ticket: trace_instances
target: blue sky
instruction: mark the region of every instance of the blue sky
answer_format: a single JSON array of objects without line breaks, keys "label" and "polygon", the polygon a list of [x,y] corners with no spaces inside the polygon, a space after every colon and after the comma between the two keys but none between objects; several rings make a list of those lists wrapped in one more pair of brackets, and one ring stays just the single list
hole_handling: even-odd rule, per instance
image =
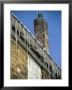
[{"label": "blue sky", "polygon": [[34,19],[37,17],[38,13],[39,12],[41,12],[43,15],[48,24],[48,32],[49,42],[50,54],[53,59],[60,68],[61,66],[61,11],[17,11],[13,11],[18,19],[25,25],[26,25],[26,26],[30,31],[30,32],[34,34]]}]

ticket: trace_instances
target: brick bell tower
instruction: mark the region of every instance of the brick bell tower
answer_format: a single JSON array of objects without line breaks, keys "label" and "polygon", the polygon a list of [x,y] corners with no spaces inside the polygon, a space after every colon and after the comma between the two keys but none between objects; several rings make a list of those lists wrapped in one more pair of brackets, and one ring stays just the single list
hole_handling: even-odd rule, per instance
[{"label": "brick bell tower", "polygon": [[38,15],[36,19],[34,19],[34,32],[36,37],[38,41],[42,44],[43,48],[45,48],[48,54],[49,54],[49,50],[48,37],[48,25],[42,14],[43,13],[38,13]]}]

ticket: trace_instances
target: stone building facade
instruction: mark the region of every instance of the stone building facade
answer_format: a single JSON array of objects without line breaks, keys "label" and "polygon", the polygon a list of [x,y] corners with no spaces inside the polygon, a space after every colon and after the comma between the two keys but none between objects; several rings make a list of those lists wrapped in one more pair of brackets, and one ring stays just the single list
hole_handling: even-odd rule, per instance
[{"label": "stone building facade", "polygon": [[[20,22],[14,14],[11,14],[11,31],[10,35],[11,33],[10,46],[11,44],[10,49],[10,73],[11,79],[60,79],[61,77],[61,70],[52,59],[48,53],[46,52],[49,50],[48,47],[48,42],[46,42],[49,39],[47,38],[46,37],[48,32],[47,31],[47,27],[45,22],[43,19],[43,23],[45,23],[43,27],[42,28],[46,27],[45,28],[45,32],[43,32],[43,35],[46,35],[42,41],[46,39],[45,43],[44,45],[44,41],[42,44],[41,42],[41,37],[40,40],[38,40],[40,39],[32,35],[30,31],[26,28],[26,26],[21,23],[23,22]],[[38,33],[37,37],[38,36],[39,36],[38,30],[36,27],[36,25],[38,21],[38,18],[36,23],[36,19],[34,22],[35,28],[35,34],[37,34]],[[40,19],[40,17],[42,18],[44,17],[38,16]],[[39,28],[39,24],[37,27]],[[41,36],[42,38],[42,35],[40,35]]]}]

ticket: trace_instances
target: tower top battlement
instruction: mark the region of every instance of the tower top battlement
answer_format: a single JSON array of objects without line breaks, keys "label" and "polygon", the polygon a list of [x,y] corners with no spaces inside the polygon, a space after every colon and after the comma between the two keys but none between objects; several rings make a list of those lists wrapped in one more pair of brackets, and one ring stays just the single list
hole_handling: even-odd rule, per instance
[{"label": "tower top battlement", "polygon": [[38,18],[42,18],[41,19],[43,18],[43,14],[39,12],[38,14]]}]

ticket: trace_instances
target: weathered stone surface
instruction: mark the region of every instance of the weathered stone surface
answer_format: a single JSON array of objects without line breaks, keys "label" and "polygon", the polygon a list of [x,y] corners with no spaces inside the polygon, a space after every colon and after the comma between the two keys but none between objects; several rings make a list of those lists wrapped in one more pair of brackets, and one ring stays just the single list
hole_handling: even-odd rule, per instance
[{"label": "weathered stone surface", "polygon": [[41,69],[40,65],[29,55],[28,56],[28,79],[41,79],[42,76]]},{"label": "weathered stone surface", "polygon": [[[36,39],[31,34],[29,34],[29,32],[27,31],[27,29],[26,29],[27,28],[22,26],[22,24],[17,19],[16,20],[14,16],[12,16],[12,29],[14,33],[13,34],[11,33],[11,35],[15,35],[15,37],[13,38],[13,37],[11,37],[11,47],[10,47],[10,71],[11,73],[10,74],[11,74],[11,79],[52,79],[52,78],[55,78],[56,79],[56,78],[61,78],[61,69],[58,68],[57,65],[54,65],[54,62],[52,61],[52,58],[47,54],[47,52],[43,49],[44,47],[46,50],[49,50],[49,47],[48,47],[48,34],[47,34],[47,25],[46,22],[39,19],[39,20],[38,19],[36,19],[37,22],[35,22],[35,32],[37,34]],[[42,61],[44,64],[41,65],[39,62],[35,62],[36,61],[36,59],[38,60],[38,58],[41,58],[39,60],[42,60]],[[19,41],[17,42],[17,38],[18,38],[17,35],[20,37],[20,39],[22,42],[20,42]],[[30,50],[32,50],[33,51],[33,53],[30,52],[29,53],[27,49],[30,48]],[[37,55],[38,58],[36,58],[35,56],[33,57],[33,55],[32,54],[34,53],[34,55]],[[28,58],[29,55],[31,55],[32,56],[32,58],[31,58],[30,57]],[[26,45],[27,46],[27,48],[26,47],[23,47],[23,45]],[[43,65],[45,65],[46,67],[45,69]],[[43,48],[41,46],[40,43],[42,44]],[[40,25],[38,21],[40,20]],[[39,42],[36,41],[39,40]],[[42,17],[40,17],[41,19]],[[25,42],[25,44],[23,42]],[[57,75],[59,76],[57,77]],[[41,15],[38,15],[41,16]],[[14,39],[14,38],[16,38]],[[39,42],[41,42],[39,43]],[[28,47],[28,46],[30,46]],[[24,49],[24,48],[26,48]],[[30,75],[28,76],[28,75]],[[38,20],[38,21],[37,20]],[[42,22],[42,23],[41,22]],[[19,39],[18,40],[19,40]],[[19,42],[19,43],[18,42]],[[57,69],[56,69],[57,68]],[[56,76],[56,77],[55,77]]]},{"label": "weathered stone surface", "polygon": [[43,68],[41,69],[42,73],[42,79],[50,79],[49,73],[44,69]]},{"label": "weathered stone surface", "polygon": [[17,43],[17,49],[16,47],[16,43],[15,38],[14,40],[11,36],[11,49],[10,53],[11,51],[10,56],[11,54],[10,61],[10,65],[11,75],[11,79],[17,79],[15,78],[20,79],[26,79],[28,75],[28,71],[27,62],[28,58],[27,60],[27,54],[25,50],[20,46],[21,45]]}]

